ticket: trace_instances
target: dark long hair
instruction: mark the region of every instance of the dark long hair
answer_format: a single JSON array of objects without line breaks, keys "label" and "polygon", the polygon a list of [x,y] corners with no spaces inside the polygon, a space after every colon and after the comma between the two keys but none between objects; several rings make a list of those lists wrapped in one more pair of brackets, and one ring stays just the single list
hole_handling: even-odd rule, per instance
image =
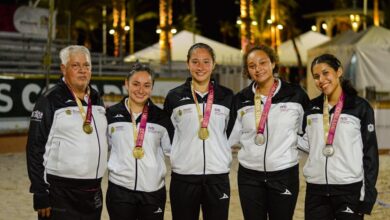
[{"label": "dark long hair", "polygon": [[[331,54],[322,54],[314,59],[311,64],[311,71],[313,75],[313,67],[317,64],[324,63],[328,65],[337,72],[339,68],[342,68],[340,60],[338,58]],[[346,79],[342,76],[341,75],[340,80],[341,86],[344,92],[350,95],[357,95],[358,92],[357,91],[353,86],[350,80]]]},{"label": "dark long hair", "polygon": [[273,49],[272,48],[265,45],[258,45],[260,46],[256,46],[249,49],[247,53],[244,54],[243,59],[243,68],[242,73],[243,77],[245,77],[249,79],[251,79],[248,69],[247,59],[249,55],[253,52],[258,50],[263,52],[266,53],[269,58],[271,62],[271,63],[275,63],[275,66],[273,70],[273,73],[277,73],[279,68],[279,64],[278,66],[279,59],[277,55]]}]

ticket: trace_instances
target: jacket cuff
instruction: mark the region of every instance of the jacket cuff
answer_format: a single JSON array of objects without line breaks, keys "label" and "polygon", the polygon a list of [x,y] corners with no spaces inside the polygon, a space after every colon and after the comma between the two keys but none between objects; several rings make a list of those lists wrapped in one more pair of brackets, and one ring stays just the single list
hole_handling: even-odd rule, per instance
[{"label": "jacket cuff", "polygon": [[35,193],[33,196],[33,206],[35,210],[40,209],[51,207],[50,206],[49,193]]},{"label": "jacket cuff", "polygon": [[360,201],[358,207],[358,212],[362,214],[366,214],[370,215],[374,205],[374,203],[364,202],[366,201]]}]

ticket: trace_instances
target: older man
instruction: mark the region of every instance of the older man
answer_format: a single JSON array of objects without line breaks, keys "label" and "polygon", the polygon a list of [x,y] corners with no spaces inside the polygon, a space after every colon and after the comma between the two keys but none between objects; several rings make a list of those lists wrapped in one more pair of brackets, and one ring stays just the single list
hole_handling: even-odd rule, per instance
[{"label": "older man", "polygon": [[27,164],[29,177],[31,181],[30,192],[34,194],[34,208],[38,213],[38,219],[72,220],[77,219],[100,220],[102,206],[101,179],[106,169],[108,148],[106,132],[107,126],[104,105],[97,91],[91,88],[89,84],[91,77],[91,57],[88,49],[83,46],[72,45],[60,50],[62,78],[54,87],[44,93],[37,101],[31,116],[27,147]]}]

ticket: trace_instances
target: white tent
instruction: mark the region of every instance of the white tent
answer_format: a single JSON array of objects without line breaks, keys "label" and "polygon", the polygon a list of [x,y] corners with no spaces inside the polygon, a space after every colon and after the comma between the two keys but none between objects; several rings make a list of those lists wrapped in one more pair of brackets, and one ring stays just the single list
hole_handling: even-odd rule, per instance
[{"label": "white tent", "polygon": [[[199,35],[195,35],[195,43],[201,42],[207,44],[213,48],[216,54],[216,61],[218,64],[239,65],[241,64],[242,56],[241,51],[238,49],[224,44],[207,38]],[[187,52],[189,48],[193,45],[193,33],[185,30],[173,35],[172,44],[172,61],[186,61],[187,57]],[[146,61],[160,61],[160,48],[159,43],[156,43],[142,50],[138,51],[132,55],[125,58],[125,61],[133,61],[137,60]]]},{"label": "white tent", "polygon": [[[324,43],[324,42],[329,41],[329,37],[320,33],[312,31],[307,32],[302,34],[295,38],[298,50],[300,54],[303,66],[307,64],[307,51],[312,48]],[[281,65],[288,66],[298,66],[298,61],[297,56],[294,48],[292,40],[289,40],[284,42],[279,46],[278,50],[279,60]]]},{"label": "white tent", "polygon": [[[308,69],[309,71],[311,61],[317,56],[324,53],[330,53],[338,57],[343,64],[344,70],[346,77],[351,79],[357,89],[361,91],[368,87],[375,87],[376,91],[386,92],[390,91],[390,75],[389,71],[390,67],[390,30],[380,27],[372,27],[366,30],[356,33],[346,33],[341,35],[324,44],[310,50],[309,49]],[[308,82],[308,90],[310,94],[310,84],[315,84],[309,81]]]}]

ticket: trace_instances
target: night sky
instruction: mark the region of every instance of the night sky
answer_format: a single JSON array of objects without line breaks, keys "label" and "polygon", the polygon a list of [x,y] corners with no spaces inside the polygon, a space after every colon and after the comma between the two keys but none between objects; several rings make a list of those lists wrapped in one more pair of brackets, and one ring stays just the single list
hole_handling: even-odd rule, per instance
[{"label": "night sky", "polygon": [[[197,28],[203,36],[223,43],[223,37],[220,31],[220,22],[228,22],[233,24],[235,36],[226,37],[226,44],[238,48],[240,47],[240,40],[238,37],[239,30],[236,21],[240,14],[239,7],[239,0],[195,0],[197,21]],[[293,25],[299,29],[301,33],[307,32],[314,23],[314,20],[303,19],[303,15],[315,12],[333,10],[336,1],[322,0],[296,0],[298,7],[294,13],[294,21],[289,25]],[[159,22],[157,18],[145,21],[135,23],[135,50],[138,51],[159,41],[159,35],[155,33]],[[191,0],[173,0],[173,24],[179,31],[183,29],[182,23],[183,15],[191,14]],[[102,47],[101,26],[93,32],[92,41],[92,51],[100,52]],[[159,0],[143,0],[151,6],[146,10],[159,12]],[[27,4],[28,0],[1,0],[0,2],[5,4],[10,3],[21,5],[22,4]],[[355,1],[358,7],[362,8],[362,0],[346,0],[350,6]],[[84,43],[85,37],[79,29],[79,39],[74,39],[80,44]],[[109,54],[113,49],[113,45],[109,43],[108,48]],[[112,36],[108,35],[108,42],[113,42]],[[372,8],[372,1],[369,1],[368,9]],[[40,4],[46,2],[48,0],[42,0]],[[260,0],[252,0],[257,3]],[[110,23],[107,27],[110,28]],[[283,0],[279,0],[281,3]],[[111,0],[106,0],[110,2]]]}]

